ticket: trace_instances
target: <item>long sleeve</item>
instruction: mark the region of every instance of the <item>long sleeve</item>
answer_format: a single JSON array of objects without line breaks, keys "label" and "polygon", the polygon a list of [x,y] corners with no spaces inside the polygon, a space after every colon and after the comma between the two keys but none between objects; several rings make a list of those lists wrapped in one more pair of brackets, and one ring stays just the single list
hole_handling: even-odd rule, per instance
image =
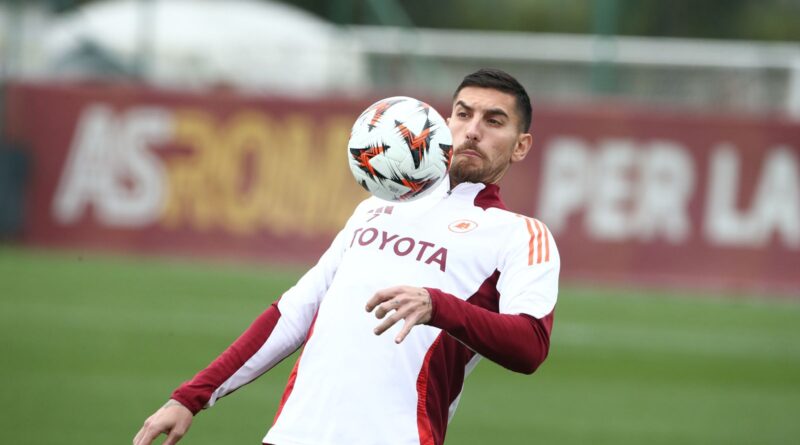
[{"label": "long sleeve", "polygon": [[171,398],[180,402],[195,414],[201,410],[209,401],[218,389],[250,360],[267,341],[276,326],[281,315],[276,302],[260,315],[242,335],[206,368],[198,373],[193,379],[183,384],[173,392]]},{"label": "long sleeve", "polygon": [[548,353],[553,319],[552,312],[540,319],[524,314],[504,314],[493,312],[436,289],[428,288],[433,304],[432,316],[428,324],[443,330],[477,353],[515,372],[532,374],[545,359]]},{"label": "long sleeve", "polygon": [[465,300],[437,289],[428,289],[433,303],[432,317],[428,324],[443,330],[477,353],[511,370],[526,373],[533,373],[545,359],[548,353],[558,288],[558,278],[560,267],[560,257],[551,233],[539,220],[519,216],[511,227],[494,275],[483,284],[473,297]]},{"label": "long sleeve", "polygon": [[345,248],[344,232],[342,230],[316,265],[301,278],[296,285],[284,293],[282,297],[261,314],[242,335],[207,367],[175,390],[171,397],[187,406],[194,414],[203,409],[214,405],[216,401],[257,378],[300,347],[306,339],[320,304],[334,277]]}]

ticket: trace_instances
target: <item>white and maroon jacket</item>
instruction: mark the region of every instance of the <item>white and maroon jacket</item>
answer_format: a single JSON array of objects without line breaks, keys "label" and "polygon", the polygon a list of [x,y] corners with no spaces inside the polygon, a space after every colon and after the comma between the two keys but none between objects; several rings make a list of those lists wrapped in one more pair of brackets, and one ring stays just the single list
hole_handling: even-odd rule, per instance
[{"label": "white and maroon jacket", "polygon": [[[433,194],[413,202],[391,203],[372,197],[362,202],[316,265],[253,322],[249,329],[207,368],[175,390],[172,396],[196,413],[261,375],[305,343],[304,349],[291,374],[272,427],[263,443],[282,445],[369,444],[442,444],[466,377],[482,356],[516,372],[532,373],[546,358],[557,295],[560,260],[552,235],[541,222],[505,210],[496,185],[462,183],[451,191],[446,180]],[[427,287],[432,297],[433,313],[429,324],[416,326],[399,346],[393,341],[403,322],[398,323],[379,337],[372,333],[379,322],[364,306],[377,290],[399,285]]]}]

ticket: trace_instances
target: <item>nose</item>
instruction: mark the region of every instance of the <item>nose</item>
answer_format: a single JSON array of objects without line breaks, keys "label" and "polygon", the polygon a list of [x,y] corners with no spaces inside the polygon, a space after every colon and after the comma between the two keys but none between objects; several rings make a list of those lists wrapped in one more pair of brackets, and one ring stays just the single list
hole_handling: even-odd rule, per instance
[{"label": "nose", "polygon": [[466,128],[465,137],[470,140],[477,142],[480,140],[480,130],[479,126],[480,122],[478,119],[471,119]]}]

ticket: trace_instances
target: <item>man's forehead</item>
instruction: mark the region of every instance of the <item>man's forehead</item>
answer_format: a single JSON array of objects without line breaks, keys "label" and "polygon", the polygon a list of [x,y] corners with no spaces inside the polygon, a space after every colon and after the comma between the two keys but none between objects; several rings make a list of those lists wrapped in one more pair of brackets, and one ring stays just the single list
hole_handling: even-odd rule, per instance
[{"label": "man's forehead", "polygon": [[467,107],[471,110],[478,113],[504,114],[514,121],[519,120],[516,104],[516,98],[510,94],[493,88],[465,87],[460,90],[453,101],[453,110],[463,105]]},{"label": "man's forehead", "polygon": [[492,88],[472,87],[465,87],[459,91],[454,100],[454,106],[460,103],[470,108],[478,110],[501,110],[510,116],[516,115],[515,98],[513,95]]}]

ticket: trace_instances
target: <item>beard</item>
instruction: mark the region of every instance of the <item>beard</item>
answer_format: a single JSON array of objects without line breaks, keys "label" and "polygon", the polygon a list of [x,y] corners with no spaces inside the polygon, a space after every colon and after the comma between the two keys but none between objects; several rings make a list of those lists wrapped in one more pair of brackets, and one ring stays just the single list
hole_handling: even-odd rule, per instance
[{"label": "beard", "polygon": [[[475,142],[467,141],[460,146],[456,148],[449,173],[451,184],[457,184],[466,182],[477,183],[485,181],[489,175],[488,171],[490,167],[482,150],[478,148]],[[460,156],[460,152],[467,149],[471,150],[479,155],[479,157],[465,156]]]}]

